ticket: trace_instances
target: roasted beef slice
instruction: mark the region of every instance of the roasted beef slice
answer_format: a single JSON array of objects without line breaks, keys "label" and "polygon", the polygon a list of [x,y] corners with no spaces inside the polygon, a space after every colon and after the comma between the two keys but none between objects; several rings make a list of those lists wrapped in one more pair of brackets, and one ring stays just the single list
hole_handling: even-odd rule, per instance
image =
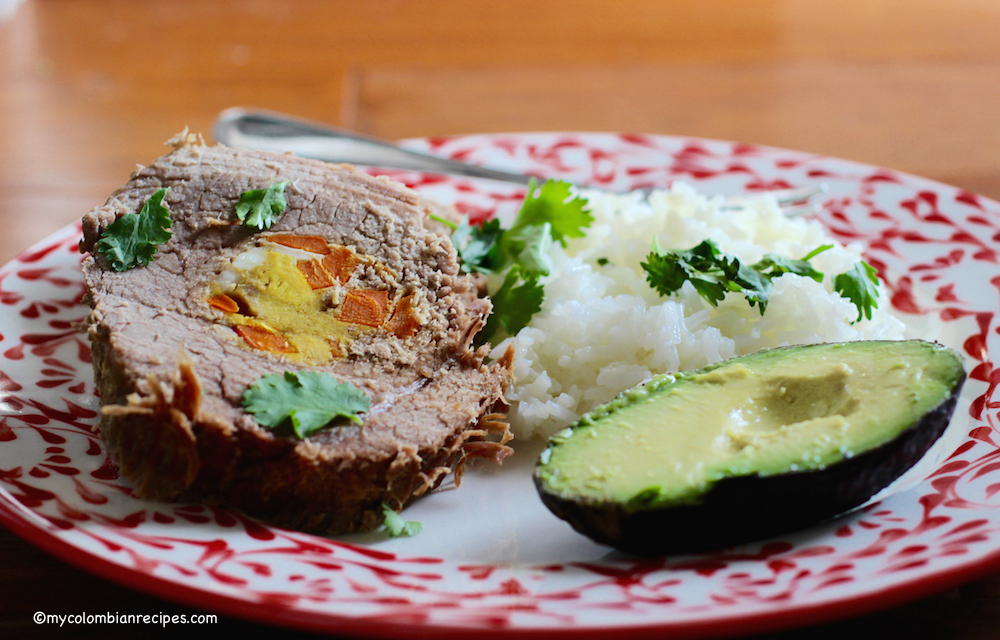
[{"label": "roasted beef slice", "polygon": [[[102,206],[84,216],[81,250],[91,312],[86,324],[102,406],[99,430],[108,451],[139,496],[153,500],[188,501],[233,507],[272,523],[306,531],[336,533],[374,529],[382,520],[381,504],[398,509],[439,482],[470,455],[504,456],[507,429],[497,413],[509,375],[509,358],[484,366],[485,349],[470,346],[491,308],[459,269],[450,239],[428,230],[424,224],[432,205],[401,184],[351,168],[276,154],[206,146],[187,134],[173,141],[174,150],[141,169]],[[243,407],[244,392],[263,375],[288,371],[323,371],[362,390],[372,401],[360,424],[343,421],[301,440],[287,429],[265,429]],[[137,212],[160,188],[168,188],[163,202],[170,210],[172,238],[157,249],[149,265],[116,272],[96,246],[104,230],[122,215]],[[240,225],[233,211],[242,193],[285,182],[286,208],[271,229],[261,230]],[[282,294],[313,305],[305,316],[273,311]],[[277,275],[258,263],[265,254],[287,267]],[[265,289],[279,292],[270,301],[252,298]],[[281,293],[290,281],[304,294]],[[251,282],[237,285],[241,273]]]}]

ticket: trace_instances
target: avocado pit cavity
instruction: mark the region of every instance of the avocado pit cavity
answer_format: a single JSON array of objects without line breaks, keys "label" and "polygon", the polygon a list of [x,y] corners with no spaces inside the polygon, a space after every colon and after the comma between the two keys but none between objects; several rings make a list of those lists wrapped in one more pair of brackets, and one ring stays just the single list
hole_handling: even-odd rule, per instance
[{"label": "avocado pit cavity", "polygon": [[[728,446],[733,453],[739,452],[746,456],[759,455],[760,451],[777,446],[784,440],[801,444],[808,438],[815,438],[825,449],[835,444],[840,452],[848,456],[853,454],[847,435],[850,416],[858,409],[861,400],[853,395],[848,382],[853,372],[845,363],[833,363],[826,371],[800,375],[782,376],[757,380],[749,369],[741,365],[734,367],[739,373],[733,383],[747,387],[747,400],[731,410],[717,446]],[[807,462],[807,449],[803,454],[803,463]],[[801,465],[793,463],[795,470]],[[760,391],[752,395],[758,387]]]}]

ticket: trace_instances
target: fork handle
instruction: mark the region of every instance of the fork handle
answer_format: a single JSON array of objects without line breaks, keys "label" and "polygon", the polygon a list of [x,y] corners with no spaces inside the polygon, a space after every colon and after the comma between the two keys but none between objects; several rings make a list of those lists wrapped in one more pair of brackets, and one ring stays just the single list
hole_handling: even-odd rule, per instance
[{"label": "fork handle", "polygon": [[291,152],[299,156],[333,162],[412,170],[491,179],[525,185],[530,181],[529,176],[479,166],[400,148],[391,142],[326,125],[303,120],[272,112],[230,108],[221,113],[215,124],[213,133],[216,140],[228,146],[283,153]]}]

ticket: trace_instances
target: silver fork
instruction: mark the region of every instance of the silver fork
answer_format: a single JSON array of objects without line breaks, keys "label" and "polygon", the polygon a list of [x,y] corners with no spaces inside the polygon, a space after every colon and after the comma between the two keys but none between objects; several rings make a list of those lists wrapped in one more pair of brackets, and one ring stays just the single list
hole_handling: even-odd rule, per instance
[{"label": "silver fork", "polygon": [[[214,139],[228,146],[283,153],[291,152],[299,156],[333,162],[438,173],[488,179],[527,185],[533,177],[482,166],[465,163],[402,148],[388,141],[328,125],[311,122],[275,112],[245,110],[241,108],[230,108],[220,113],[213,130]],[[785,216],[798,216],[818,211],[819,203],[807,204],[809,199],[827,190],[825,183],[813,186],[769,191],[781,207]],[[745,196],[734,196],[727,199],[727,206],[736,207]]]}]

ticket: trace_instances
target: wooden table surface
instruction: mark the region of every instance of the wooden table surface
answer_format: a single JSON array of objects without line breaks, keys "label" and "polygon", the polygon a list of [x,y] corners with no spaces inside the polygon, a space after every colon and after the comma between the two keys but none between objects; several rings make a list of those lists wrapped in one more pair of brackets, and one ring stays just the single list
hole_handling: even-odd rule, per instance
[{"label": "wooden table surface", "polygon": [[[0,26],[0,263],[81,216],[126,179],[133,167],[165,152],[161,143],[185,127],[208,134],[219,110],[236,105],[274,109],[391,138],[501,131],[574,130],[645,132],[719,138],[800,149],[910,171],[1000,200],[1000,3],[995,0],[579,0],[484,2],[465,0],[295,1],[241,0],[29,0]],[[51,557],[0,529],[0,637],[116,638],[158,636],[155,629],[99,627],[45,628],[30,622],[35,610],[66,613],[110,608],[123,613],[194,612],[90,576]],[[1000,575],[988,576],[921,601],[862,617],[773,635],[768,638],[1000,638]],[[204,632],[254,633],[254,625],[225,618]]]}]

